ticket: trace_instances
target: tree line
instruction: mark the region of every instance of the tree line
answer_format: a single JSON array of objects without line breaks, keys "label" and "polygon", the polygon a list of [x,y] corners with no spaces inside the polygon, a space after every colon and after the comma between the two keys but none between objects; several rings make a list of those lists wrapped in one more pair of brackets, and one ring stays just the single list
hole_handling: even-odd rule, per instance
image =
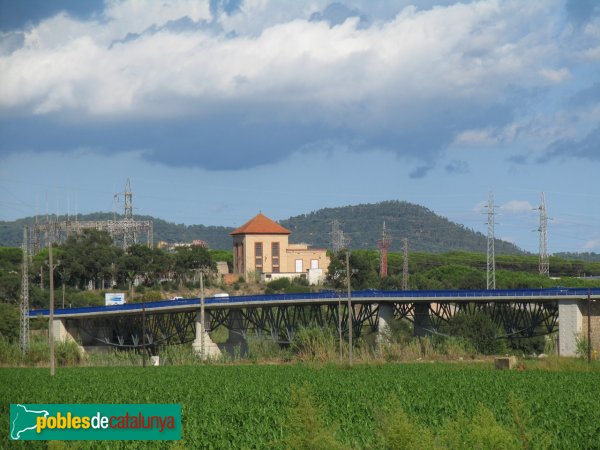
[{"label": "tree line", "polygon": [[[485,254],[465,252],[453,252],[438,254],[416,252],[409,255],[409,270],[408,289],[414,290],[459,289],[487,289],[487,258]],[[550,277],[541,276],[538,271],[539,265],[537,256],[504,255],[496,257],[496,289],[547,288],[556,286],[575,287],[585,287],[600,286],[600,280],[584,279],[584,276],[600,276],[600,263],[576,260],[569,260],[557,257],[550,257]],[[402,289],[403,254],[395,252],[388,253],[388,277],[380,278],[380,256],[377,250],[352,250],[349,257],[352,289],[373,289],[396,290]],[[331,262],[327,276],[327,281],[334,289],[345,289],[346,283],[345,249],[337,253],[329,252]]]},{"label": "tree line", "polygon": [[[213,251],[197,246],[177,248],[174,253],[140,244],[135,244],[124,250],[114,245],[111,237],[107,232],[90,229],[78,234],[70,236],[64,244],[53,246],[54,285],[58,291],[66,289],[68,294],[97,290],[125,289],[129,290],[136,284],[142,291],[144,287],[163,286],[169,290],[174,290],[186,283],[197,281],[200,270],[214,271],[216,267],[216,260],[230,260],[229,252]],[[22,250],[18,248],[0,247],[0,303],[18,304],[21,293]],[[29,265],[30,302],[33,307],[46,307],[48,301],[47,290],[49,286],[49,249],[45,248],[33,256]],[[78,304],[86,304],[86,295],[78,295]],[[98,302],[97,295],[94,302]]]}]

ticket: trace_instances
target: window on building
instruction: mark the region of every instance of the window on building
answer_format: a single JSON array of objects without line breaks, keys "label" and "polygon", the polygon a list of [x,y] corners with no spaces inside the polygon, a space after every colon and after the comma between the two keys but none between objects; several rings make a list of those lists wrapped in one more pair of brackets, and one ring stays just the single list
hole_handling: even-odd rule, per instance
[{"label": "window on building", "polygon": [[245,248],[243,244],[240,244],[239,248],[240,258],[240,262],[239,266],[240,270],[240,273],[245,273],[245,256],[244,251],[245,253]]},{"label": "window on building", "polygon": [[257,273],[262,273],[263,269],[263,244],[259,242],[255,243],[255,269]]},{"label": "window on building", "polygon": [[319,263],[318,259],[311,259],[311,269],[318,269],[319,267]]},{"label": "window on building", "polygon": [[272,261],[272,272],[275,273],[279,273],[280,271],[280,246],[278,242],[274,242],[271,247]]},{"label": "window on building", "polygon": [[301,259],[296,259],[295,262],[295,272],[299,273],[303,272],[303,260]]},{"label": "window on building", "polygon": [[234,244],[234,273],[244,273],[244,248],[243,244]]},{"label": "window on building", "polygon": [[234,244],[234,273],[239,273],[239,268],[238,270],[239,264],[239,248],[238,244]]}]

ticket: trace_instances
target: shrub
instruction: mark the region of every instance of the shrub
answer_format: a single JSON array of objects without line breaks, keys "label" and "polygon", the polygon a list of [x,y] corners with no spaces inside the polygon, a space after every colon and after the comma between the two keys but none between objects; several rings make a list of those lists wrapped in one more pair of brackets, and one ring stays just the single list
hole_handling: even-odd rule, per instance
[{"label": "shrub", "polygon": [[298,388],[292,388],[291,397],[291,407],[289,408],[283,424],[286,435],[284,442],[285,448],[315,450],[321,449],[326,450],[345,449],[335,437],[336,427],[327,426],[324,422],[319,408],[317,407],[315,399],[306,386]]},{"label": "shrub", "polygon": [[17,306],[5,303],[0,303],[0,336],[5,338],[9,341],[18,341],[20,322],[20,314],[19,307]]},{"label": "shrub", "polygon": [[287,278],[279,278],[279,279],[269,282],[266,287],[265,293],[267,294],[280,293],[284,292],[290,288],[291,284],[290,280]]},{"label": "shrub", "polygon": [[381,411],[376,412],[377,422],[379,424],[377,436],[378,442],[378,447],[384,449],[427,449],[434,448],[433,443],[433,436],[430,430],[408,417],[397,398],[393,398]]},{"label": "shrub", "polygon": [[81,352],[76,342],[70,341],[64,341],[60,342],[55,342],[55,359],[56,363],[60,366],[69,365],[79,365],[83,360]]},{"label": "shrub", "polygon": [[0,336],[0,365],[17,365],[21,359],[21,355],[20,351],[19,346],[14,343],[9,342],[9,341],[6,337]]},{"label": "shrub", "polygon": [[580,358],[586,359],[588,354],[588,341],[587,337],[582,334],[579,334],[576,338],[576,355]]},{"label": "shrub", "polygon": [[283,350],[278,343],[272,341],[272,339],[261,336],[250,336],[247,338],[248,350],[248,357],[254,361],[276,359],[289,360],[291,357],[289,351]]},{"label": "shrub", "polygon": [[472,314],[468,313],[458,313],[449,323],[449,330],[451,335],[467,339],[473,346],[478,353],[489,355],[494,354],[504,354],[507,350],[505,341],[497,338],[502,332],[489,315],[477,312]]},{"label": "shrub", "polygon": [[98,291],[89,291],[80,291],[77,295],[73,296],[73,307],[84,306],[104,305],[104,296],[102,292]]},{"label": "shrub", "polygon": [[337,339],[335,334],[332,330],[326,329],[322,329],[318,327],[302,328],[297,331],[292,342],[291,347],[292,352],[302,361],[320,361],[322,362],[335,360],[338,356],[337,351]]},{"label": "shrub", "polygon": [[157,301],[164,300],[165,297],[163,293],[159,291],[148,291],[143,294],[143,297],[144,301]]},{"label": "shrub", "polygon": [[457,449],[469,448],[478,449],[518,449],[522,448],[516,435],[510,427],[500,424],[496,419],[493,413],[487,408],[480,404],[477,408],[476,412],[470,420],[461,414],[456,419],[446,419],[442,428],[438,436],[439,441],[438,448]]}]

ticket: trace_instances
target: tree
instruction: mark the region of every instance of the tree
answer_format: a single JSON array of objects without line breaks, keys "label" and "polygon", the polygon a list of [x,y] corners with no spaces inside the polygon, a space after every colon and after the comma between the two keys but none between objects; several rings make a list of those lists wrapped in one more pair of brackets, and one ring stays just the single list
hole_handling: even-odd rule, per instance
[{"label": "tree", "polygon": [[0,247],[0,302],[5,302],[14,304],[19,302],[20,295],[21,279],[22,249],[18,248],[4,248]]},{"label": "tree", "polygon": [[[352,289],[378,288],[379,284],[379,278],[377,270],[378,258],[376,251],[355,250],[350,253],[350,272]],[[336,253],[327,253],[330,258],[330,263],[327,274],[327,282],[336,289],[345,289],[346,285],[346,250],[342,250]]]},{"label": "tree", "polygon": [[20,314],[19,309],[17,306],[4,303],[0,303],[0,336],[6,338],[11,342],[16,340],[19,336],[20,328],[19,324],[20,320]]},{"label": "tree", "polygon": [[61,258],[61,264],[65,273],[69,275],[68,282],[78,287],[85,286],[90,280],[94,286],[102,285],[105,281],[111,279],[114,274],[113,265],[117,263],[122,251],[114,245],[111,237],[107,232],[90,229],[86,229],[83,233],[71,236],[67,241],[63,247],[64,252]]},{"label": "tree", "polygon": [[335,252],[328,251],[328,255],[330,259],[330,262],[326,276],[327,283],[336,289],[340,289],[344,288],[345,284],[346,277],[345,266],[345,251],[341,250],[343,251]]},{"label": "tree", "polygon": [[477,352],[488,355],[495,354],[501,354],[506,352],[506,342],[502,339],[497,338],[504,333],[499,326],[495,324],[490,316],[481,312],[469,313],[460,313],[453,317],[449,324],[449,331],[451,335],[464,338],[471,342]]},{"label": "tree", "polygon": [[356,250],[351,252],[350,256],[351,280],[352,288],[358,290],[368,288],[378,288],[380,281],[379,272],[379,254],[377,251],[369,250]]},{"label": "tree", "polygon": [[417,289],[457,289],[461,290],[476,289],[486,289],[485,272],[463,265],[445,265],[447,266],[437,267],[420,274],[415,274],[412,281],[415,285]]},{"label": "tree", "polygon": [[148,265],[148,283],[152,285],[159,283],[162,279],[171,279],[173,274],[175,265],[175,256],[160,249],[154,248],[150,256],[150,262]]},{"label": "tree", "polygon": [[212,260],[210,253],[206,248],[198,246],[194,246],[190,247],[181,247],[177,249],[175,260],[175,269],[179,279],[181,281],[188,279],[190,275],[194,274],[203,267],[207,267],[214,270],[216,267]]}]

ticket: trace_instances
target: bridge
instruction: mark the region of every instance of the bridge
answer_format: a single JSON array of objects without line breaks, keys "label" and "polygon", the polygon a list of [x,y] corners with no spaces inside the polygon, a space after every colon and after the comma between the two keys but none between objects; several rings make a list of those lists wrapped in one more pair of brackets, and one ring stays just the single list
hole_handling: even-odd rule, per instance
[{"label": "bridge", "polygon": [[[127,348],[147,347],[150,352],[157,352],[160,345],[192,343],[193,347],[203,354],[218,354],[219,350],[209,336],[217,327],[224,326],[229,332],[229,344],[241,346],[248,335],[265,335],[282,344],[291,343],[298,328],[313,326],[340,329],[345,335],[349,329],[347,294],[334,291],[313,293],[212,297],[204,299],[205,319],[201,319],[201,299],[196,298],[105,306],[86,307],[55,310],[53,327],[56,339],[72,339],[84,345],[99,345]],[[364,290],[351,292],[352,316],[351,324],[354,336],[359,336],[368,330],[384,334],[391,321],[405,319],[413,323],[415,335],[442,334],[456,313],[487,313],[504,333],[500,338],[522,338],[555,332],[559,321],[559,349],[561,355],[575,355],[577,335],[582,332],[583,317],[588,299],[594,301],[600,299],[600,289],[554,288],[531,290],[474,290],[394,291]],[[49,310],[31,310],[30,317],[49,317]]]}]

